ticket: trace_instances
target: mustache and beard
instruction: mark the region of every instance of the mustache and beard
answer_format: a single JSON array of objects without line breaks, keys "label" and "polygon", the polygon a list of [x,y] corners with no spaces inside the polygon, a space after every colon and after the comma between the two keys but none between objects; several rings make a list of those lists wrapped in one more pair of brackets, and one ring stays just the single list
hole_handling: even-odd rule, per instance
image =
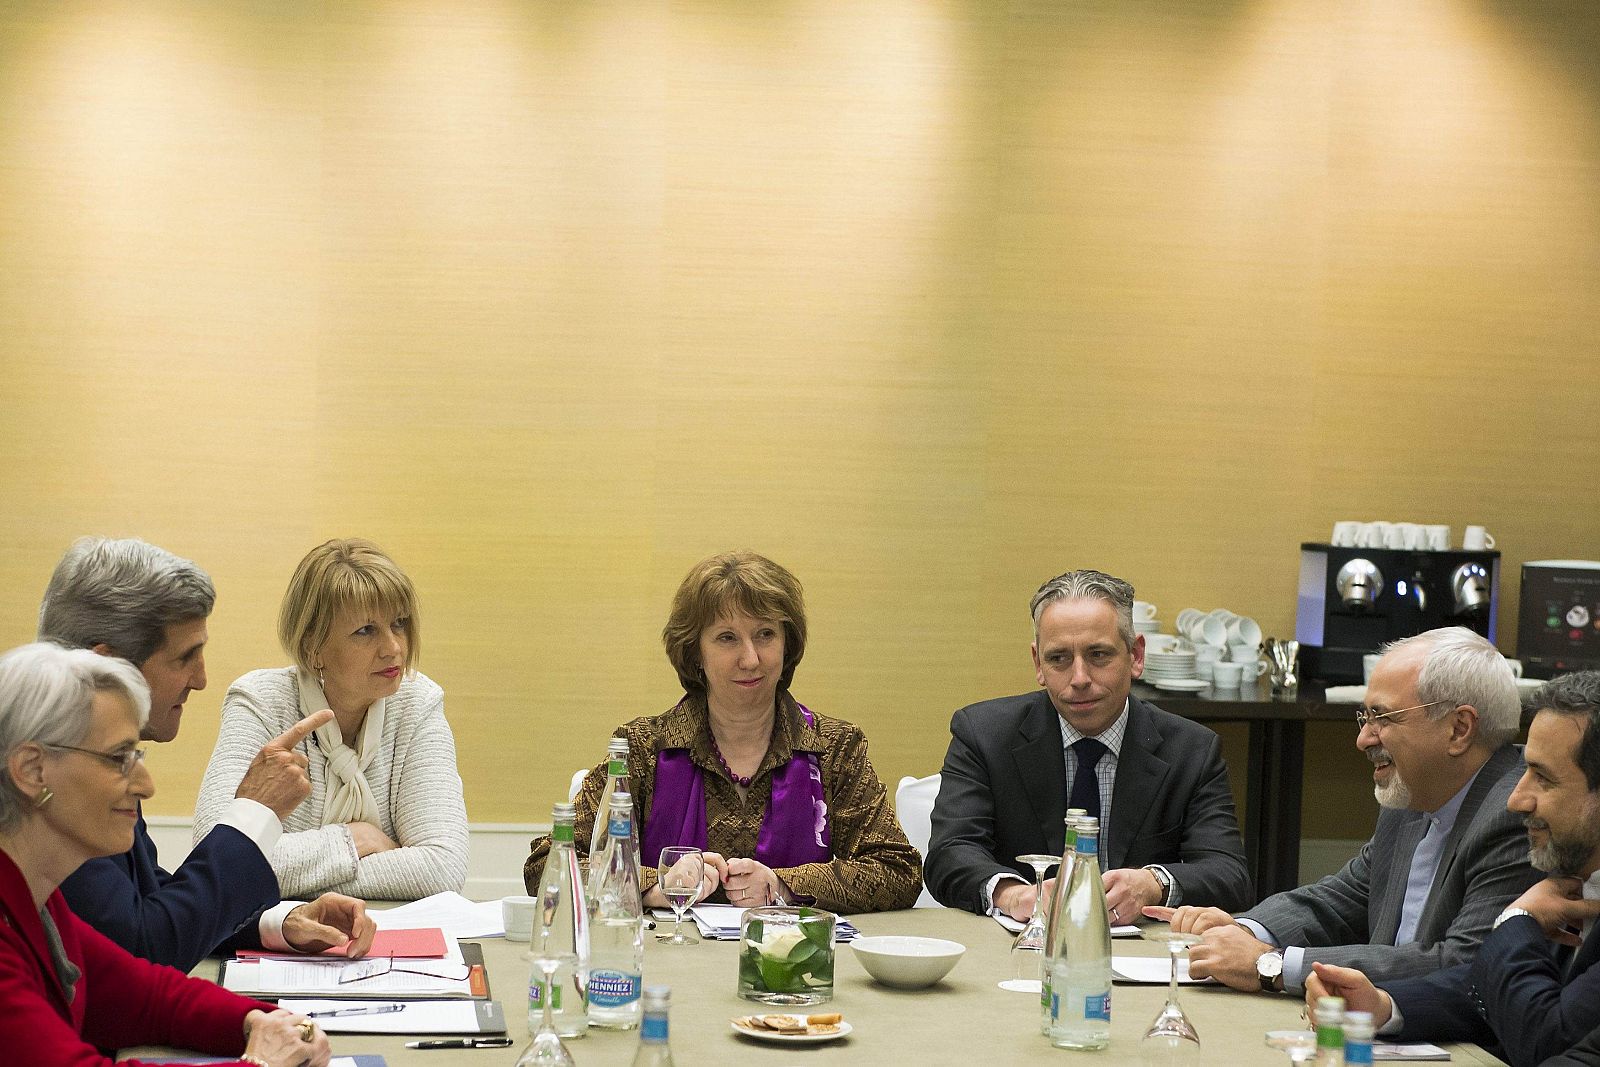
[{"label": "mustache and beard", "polygon": [[1374,765],[1388,764],[1391,772],[1388,782],[1374,784],[1374,797],[1381,807],[1392,809],[1405,809],[1411,806],[1411,792],[1386,749],[1381,746],[1377,746],[1366,751],[1366,755]]},{"label": "mustache and beard", "polygon": [[1589,866],[1591,859],[1600,848],[1600,804],[1592,799],[1586,805],[1585,814],[1569,835],[1564,836],[1551,829],[1548,821],[1531,816],[1524,818],[1524,824],[1528,829],[1542,831],[1546,836],[1543,844],[1534,844],[1530,834],[1529,862],[1536,869],[1556,877],[1578,876]]}]

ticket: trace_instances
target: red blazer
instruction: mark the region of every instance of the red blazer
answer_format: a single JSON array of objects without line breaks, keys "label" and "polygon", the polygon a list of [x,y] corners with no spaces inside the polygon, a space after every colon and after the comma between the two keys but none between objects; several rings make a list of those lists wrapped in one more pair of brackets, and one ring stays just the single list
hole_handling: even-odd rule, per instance
[{"label": "red blazer", "polygon": [[6,853],[0,850],[0,1049],[33,1067],[87,1067],[114,1063],[99,1051],[148,1044],[178,1047],[216,1055],[237,1055],[244,1050],[243,1019],[253,1009],[272,1011],[273,1007],[227,992],[214,984],[135,957],[78,919],[56,891],[45,905],[58,930],[66,955],[82,972],[70,1004],[57,977],[40,918],[21,872]]}]

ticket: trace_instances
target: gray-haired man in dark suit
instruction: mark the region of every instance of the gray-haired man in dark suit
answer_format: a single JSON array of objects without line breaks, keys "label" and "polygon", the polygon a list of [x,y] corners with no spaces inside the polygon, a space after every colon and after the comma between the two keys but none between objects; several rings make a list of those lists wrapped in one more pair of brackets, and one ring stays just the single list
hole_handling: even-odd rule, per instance
[{"label": "gray-haired man in dark suit", "polygon": [[1507,801],[1524,768],[1516,745],[1520,708],[1514,675],[1494,645],[1467,629],[1455,627],[1430,631],[1388,646],[1369,679],[1356,745],[1374,765],[1375,796],[1382,808],[1374,835],[1341,871],[1312,884],[1270,897],[1237,918],[1214,909],[1181,908],[1171,917],[1175,929],[1203,932],[1203,941],[1191,949],[1191,974],[1212,977],[1238,990],[1302,990],[1313,961],[1357,968],[1380,980],[1424,974],[1470,960],[1502,908],[1540,878],[1529,864],[1521,818],[1507,811]]}]

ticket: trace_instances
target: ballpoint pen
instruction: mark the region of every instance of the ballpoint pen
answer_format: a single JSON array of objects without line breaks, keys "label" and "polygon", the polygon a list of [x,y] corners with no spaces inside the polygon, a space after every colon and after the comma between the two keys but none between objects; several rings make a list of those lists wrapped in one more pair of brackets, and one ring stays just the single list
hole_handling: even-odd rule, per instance
[{"label": "ballpoint pen", "polygon": [[488,1037],[484,1038],[461,1038],[414,1041],[406,1043],[406,1048],[424,1050],[443,1049],[490,1048],[506,1048],[512,1046],[512,1039],[508,1037]]},{"label": "ballpoint pen", "polygon": [[384,1014],[398,1012],[405,1009],[406,1004],[396,1003],[309,1012],[306,1018],[327,1018]]}]

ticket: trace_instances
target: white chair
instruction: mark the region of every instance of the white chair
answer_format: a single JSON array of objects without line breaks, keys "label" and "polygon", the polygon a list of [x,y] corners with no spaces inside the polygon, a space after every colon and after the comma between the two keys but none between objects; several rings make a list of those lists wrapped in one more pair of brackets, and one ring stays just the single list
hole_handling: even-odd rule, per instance
[{"label": "white chair", "polygon": [[569,803],[574,802],[576,797],[581,789],[584,781],[588,773],[588,769],[580,769],[574,773],[570,781],[569,790],[567,799]]},{"label": "white chair", "polygon": [[[896,812],[902,827],[912,845],[925,857],[931,834],[931,812],[940,787],[941,777],[938,773],[923,778],[903,777],[898,784],[895,797]],[[942,906],[930,895],[925,884],[914,907],[921,908],[934,908]]]}]

